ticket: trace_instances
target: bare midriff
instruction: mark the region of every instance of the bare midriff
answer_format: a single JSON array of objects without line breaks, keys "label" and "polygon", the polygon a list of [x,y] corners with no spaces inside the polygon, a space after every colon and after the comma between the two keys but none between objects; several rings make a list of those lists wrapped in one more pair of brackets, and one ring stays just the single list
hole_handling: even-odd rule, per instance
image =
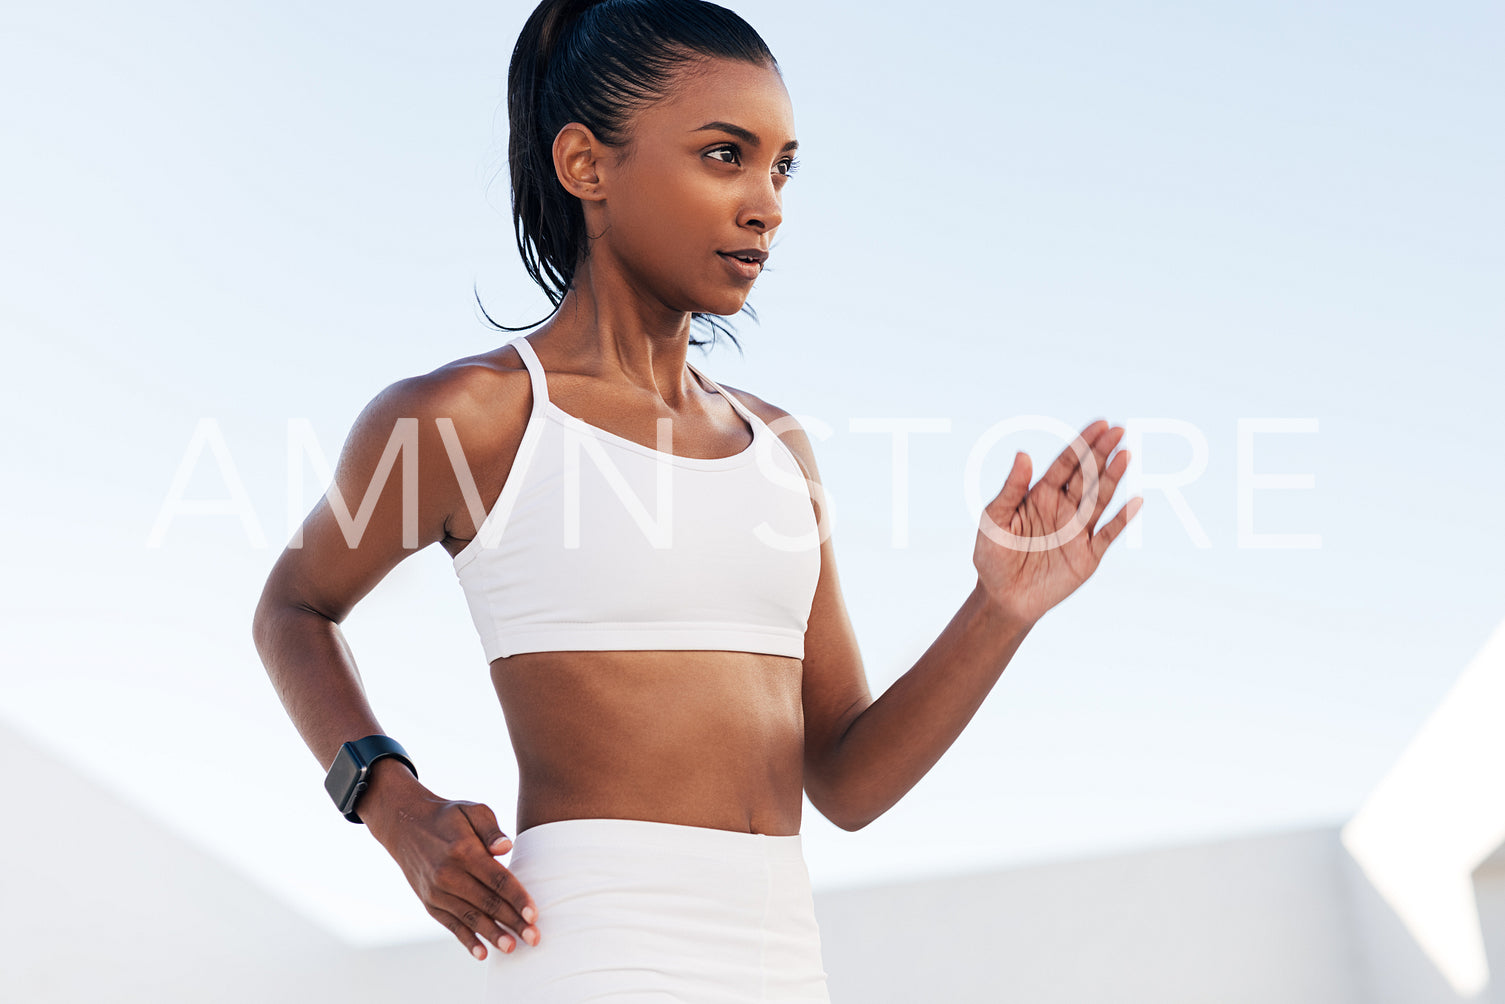
[{"label": "bare midriff", "polygon": [[580,651],[522,653],[492,662],[491,675],[506,720],[519,768],[518,832],[549,821],[595,817],[638,819],[774,835],[798,834],[802,808],[804,728],[801,694],[802,662],[795,658],[729,651]]}]

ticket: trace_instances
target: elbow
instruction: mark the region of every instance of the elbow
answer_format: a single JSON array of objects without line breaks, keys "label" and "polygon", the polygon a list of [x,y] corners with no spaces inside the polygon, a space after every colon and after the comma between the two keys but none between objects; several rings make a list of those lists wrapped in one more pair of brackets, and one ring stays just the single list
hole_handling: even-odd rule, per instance
[{"label": "elbow", "polygon": [[264,601],[259,601],[252,614],[250,626],[251,639],[258,652],[262,652],[262,641],[265,629]]},{"label": "elbow", "polygon": [[871,818],[861,817],[845,817],[831,820],[841,829],[848,832],[855,832],[862,829],[868,825],[872,820]]},{"label": "elbow", "polygon": [[838,792],[834,791],[828,786],[806,784],[806,794],[812,804],[825,818],[844,831],[855,832],[862,829],[878,817],[881,813],[867,811],[852,798],[845,798]]},{"label": "elbow", "polygon": [[252,641],[258,652],[264,656],[270,644],[278,605],[273,601],[270,589],[264,589],[252,614],[250,627]]},{"label": "elbow", "polygon": [[844,807],[839,810],[833,808],[821,810],[823,815],[835,825],[846,832],[855,832],[864,828],[876,819],[879,813],[866,813],[855,811],[853,807]]},{"label": "elbow", "polygon": [[253,643],[259,652],[264,652],[269,635],[270,615],[259,605],[252,617],[251,626],[251,635]]},{"label": "elbow", "polygon": [[889,805],[879,804],[880,797],[872,788],[867,778],[855,776],[843,769],[842,760],[833,753],[822,756],[807,756],[805,767],[804,784],[805,793],[812,806],[831,822],[844,831],[853,832],[863,829],[881,815]]},{"label": "elbow", "polygon": [[275,645],[278,636],[282,629],[283,620],[294,606],[285,595],[273,589],[270,579],[260,597],[252,614],[250,627],[253,644],[264,661]]}]

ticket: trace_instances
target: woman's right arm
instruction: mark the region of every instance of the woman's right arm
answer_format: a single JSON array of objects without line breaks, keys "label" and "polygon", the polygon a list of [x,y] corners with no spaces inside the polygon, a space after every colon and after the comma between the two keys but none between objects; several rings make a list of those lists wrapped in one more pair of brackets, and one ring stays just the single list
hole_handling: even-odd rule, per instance
[{"label": "woman's right arm", "polygon": [[[353,608],[400,560],[447,536],[449,516],[465,503],[435,419],[449,416],[469,457],[484,456],[498,448],[496,419],[486,422],[472,376],[442,370],[396,383],[377,396],[357,418],[336,466],[333,484],[303,523],[301,547],[286,547],[270,573],[253,620],[253,639],[282,704],[322,768],[327,770],[344,742],[384,732],[369,705],[354,658],[339,626]],[[379,759],[356,809],[370,832],[393,855],[427,910],[479,959],[487,953],[476,932],[506,953],[517,945],[509,929],[536,945],[536,905],[511,873],[493,858],[511,848],[491,809],[480,803],[441,798],[423,786],[399,760]],[[405,464],[416,465],[416,492],[404,492]],[[338,516],[330,495],[344,504]]]}]

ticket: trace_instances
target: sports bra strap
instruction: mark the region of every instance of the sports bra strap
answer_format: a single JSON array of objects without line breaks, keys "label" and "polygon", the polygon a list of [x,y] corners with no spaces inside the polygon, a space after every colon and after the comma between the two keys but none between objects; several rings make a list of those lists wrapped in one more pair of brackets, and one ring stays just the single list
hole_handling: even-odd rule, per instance
[{"label": "sports bra strap", "polygon": [[744,418],[755,433],[761,423],[753,413],[734,395],[728,392],[687,360],[685,365],[706,384],[717,393],[727,400],[736,412]]},{"label": "sports bra strap", "polygon": [[533,407],[535,411],[541,408],[549,399],[544,371],[534,350],[525,336],[519,336],[510,342],[524,362],[530,376],[534,400]]},{"label": "sports bra strap", "polygon": [[[534,408],[539,408],[549,400],[544,370],[530,342],[523,336],[519,336],[508,343],[515,348],[529,372],[534,396]],[[716,382],[687,360],[685,365],[705,384],[728,401],[735,411],[743,417],[755,431],[762,422],[734,395],[726,391]]]}]

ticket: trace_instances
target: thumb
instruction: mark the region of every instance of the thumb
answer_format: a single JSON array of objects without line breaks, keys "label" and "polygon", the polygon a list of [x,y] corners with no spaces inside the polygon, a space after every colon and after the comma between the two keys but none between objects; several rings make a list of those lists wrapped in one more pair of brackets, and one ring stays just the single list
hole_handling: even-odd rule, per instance
[{"label": "thumb", "polygon": [[471,802],[461,803],[461,810],[482,842],[493,855],[506,854],[512,847],[512,842],[501,829],[493,812],[486,804]]},{"label": "thumb", "polygon": [[994,504],[1000,515],[1007,516],[1013,513],[1024,499],[1029,490],[1032,467],[1029,455],[1022,451],[1018,451],[1015,456],[1013,465]]}]

